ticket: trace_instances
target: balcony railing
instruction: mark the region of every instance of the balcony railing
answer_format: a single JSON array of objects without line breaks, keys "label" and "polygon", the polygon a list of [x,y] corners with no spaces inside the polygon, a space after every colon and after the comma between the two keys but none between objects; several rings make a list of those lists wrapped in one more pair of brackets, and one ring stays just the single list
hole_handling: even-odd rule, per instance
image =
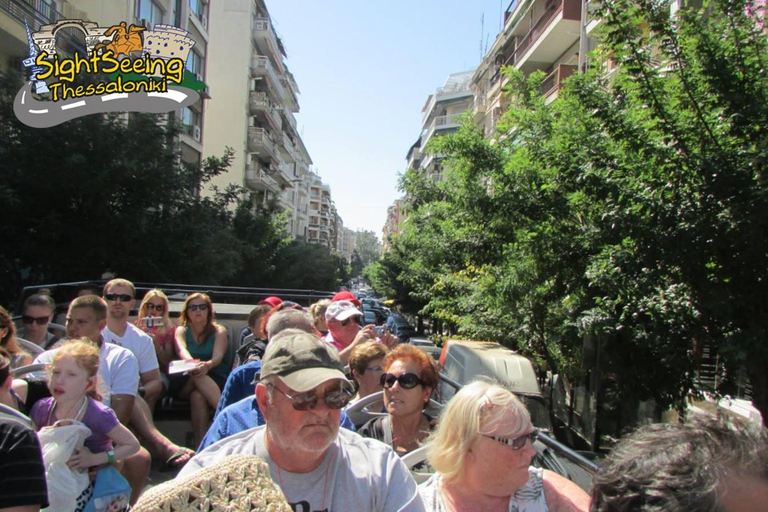
[{"label": "balcony railing", "polygon": [[280,188],[276,181],[261,169],[255,169],[251,166],[246,166],[246,184],[252,188],[260,190],[259,183],[263,184],[267,188],[273,191],[278,191]]},{"label": "balcony railing", "polygon": [[547,97],[560,88],[563,80],[573,74],[577,67],[573,65],[564,65],[562,64],[557,66],[553,72],[552,72],[542,81],[540,89],[543,96]]},{"label": "balcony railing", "polygon": [[518,41],[515,49],[507,63],[508,64],[517,64],[545,30],[549,27],[550,23],[561,13],[567,10],[568,18],[572,17],[574,9],[578,8],[578,0],[560,0],[560,2],[551,6],[543,12],[541,16],[533,23],[532,27],[527,34]]},{"label": "balcony railing", "polygon": [[251,64],[251,72],[253,77],[263,76],[267,76],[271,82],[278,97],[283,97],[284,93],[283,87],[278,75],[271,64],[267,56],[254,55],[252,59]]},{"label": "balcony railing", "polygon": [[253,25],[253,31],[254,39],[258,40],[261,37],[265,37],[268,41],[276,60],[281,58],[280,51],[281,46],[279,44],[271,22],[269,18],[254,18]]},{"label": "balcony railing", "polygon": [[255,91],[251,91],[249,97],[249,104],[252,114],[256,111],[264,111],[271,119],[273,123],[278,130],[282,130],[282,120],[273,103],[265,92]]},{"label": "balcony railing", "polygon": [[464,113],[456,114],[436,117],[431,124],[422,142],[421,149],[423,151],[428,142],[436,131],[440,129],[453,128],[459,124],[459,119]]},{"label": "balcony railing", "polygon": [[23,26],[26,18],[31,32],[35,32],[39,30],[42,25],[53,23],[64,18],[63,14],[56,10],[54,3],[43,0],[0,0],[0,9],[16,20]]},{"label": "balcony railing", "polygon": [[268,132],[264,128],[249,127],[248,132],[248,146],[250,151],[261,153],[261,148],[264,148],[273,159],[277,159],[277,154],[274,142]]}]

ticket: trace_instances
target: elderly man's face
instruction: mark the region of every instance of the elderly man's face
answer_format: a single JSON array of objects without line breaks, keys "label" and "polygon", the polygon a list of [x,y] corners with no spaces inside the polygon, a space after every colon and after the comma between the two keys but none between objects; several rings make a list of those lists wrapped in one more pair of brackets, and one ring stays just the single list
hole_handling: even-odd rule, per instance
[{"label": "elderly man's face", "polygon": [[357,322],[354,316],[342,321],[332,319],[327,321],[327,326],[334,340],[346,346],[352,342],[362,327]]},{"label": "elderly man's face", "polygon": [[[341,413],[341,409],[329,409],[323,399],[319,399],[315,408],[304,411],[295,410],[293,402],[286,394],[292,397],[303,394],[290,389],[279,379],[275,379],[274,384],[275,389],[269,390],[271,401],[268,396],[267,388],[263,386],[257,387],[257,399],[259,407],[265,417],[271,441],[279,445],[283,452],[297,454],[318,455],[324,452],[335,440],[338,433]],[[340,389],[342,385],[341,380],[333,380],[324,383],[310,391],[323,398],[326,393]]]}]

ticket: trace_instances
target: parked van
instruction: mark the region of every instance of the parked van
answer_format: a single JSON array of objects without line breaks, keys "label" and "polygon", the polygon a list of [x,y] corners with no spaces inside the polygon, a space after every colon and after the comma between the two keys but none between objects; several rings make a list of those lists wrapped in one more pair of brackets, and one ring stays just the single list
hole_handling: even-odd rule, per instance
[{"label": "parked van", "polygon": [[[540,389],[536,372],[530,360],[506,347],[494,342],[458,340],[447,340],[444,344],[439,360],[440,369],[445,376],[462,385],[466,384],[482,376],[502,383],[522,399],[529,410],[533,424],[542,430],[551,431],[550,416]],[[445,402],[457,392],[452,386],[442,381],[440,389],[441,400]]]}]

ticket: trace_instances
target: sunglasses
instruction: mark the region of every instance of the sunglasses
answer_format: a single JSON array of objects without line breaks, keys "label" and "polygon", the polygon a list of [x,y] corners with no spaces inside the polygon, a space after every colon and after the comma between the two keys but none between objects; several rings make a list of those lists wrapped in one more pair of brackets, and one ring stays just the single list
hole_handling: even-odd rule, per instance
[{"label": "sunglasses", "polygon": [[199,310],[201,311],[205,311],[209,308],[207,304],[198,304],[196,305],[189,305],[187,308],[188,311],[195,311]]},{"label": "sunglasses", "polygon": [[412,389],[419,385],[427,386],[427,383],[414,373],[405,373],[399,376],[396,376],[390,373],[383,373],[380,378],[380,383],[383,387],[390,388],[394,386],[395,382],[398,382],[403,389]]},{"label": "sunglasses", "polygon": [[134,299],[131,295],[127,294],[119,294],[109,293],[104,296],[106,300],[111,301],[129,302]]},{"label": "sunglasses", "polygon": [[49,317],[47,316],[38,317],[34,317],[26,315],[22,315],[22,320],[24,324],[31,324],[35,323],[41,326],[46,325],[49,321]]},{"label": "sunglasses", "polygon": [[482,436],[493,440],[497,442],[508,446],[512,448],[512,450],[518,450],[522,449],[526,445],[526,441],[530,439],[532,445],[537,439],[539,434],[538,428],[530,433],[512,439],[504,437],[495,436],[487,435]]},{"label": "sunglasses", "polygon": [[146,305],[146,309],[152,311],[156,311],[160,313],[164,312],[165,306],[163,305],[158,305],[151,303],[147,303]]},{"label": "sunglasses", "polygon": [[[270,386],[275,389],[291,400],[293,408],[298,411],[305,411],[314,409],[318,405],[320,398],[316,393],[310,391],[292,396],[287,393],[276,386],[272,385]],[[351,393],[343,389],[337,389],[326,392],[322,398],[326,405],[330,409],[341,409],[347,405],[351,398]]]}]

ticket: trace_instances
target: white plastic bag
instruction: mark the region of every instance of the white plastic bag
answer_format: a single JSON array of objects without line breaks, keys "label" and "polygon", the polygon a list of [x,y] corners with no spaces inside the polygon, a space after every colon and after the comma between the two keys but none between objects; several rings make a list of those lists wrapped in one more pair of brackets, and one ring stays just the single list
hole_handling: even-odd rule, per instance
[{"label": "white plastic bag", "polygon": [[73,420],[66,420],[66,424],[57,423],[51,427],[44,427],[37,433],[41,445],[48,489],[49,507],[42,510],[53,512],[66,512],[75,510],[77,498],[90,484],[88,472],[69,469],[66,463],[72,455],[75,448],[82,447],[85,439],[91,435],[91,430],[79,421]]}]

